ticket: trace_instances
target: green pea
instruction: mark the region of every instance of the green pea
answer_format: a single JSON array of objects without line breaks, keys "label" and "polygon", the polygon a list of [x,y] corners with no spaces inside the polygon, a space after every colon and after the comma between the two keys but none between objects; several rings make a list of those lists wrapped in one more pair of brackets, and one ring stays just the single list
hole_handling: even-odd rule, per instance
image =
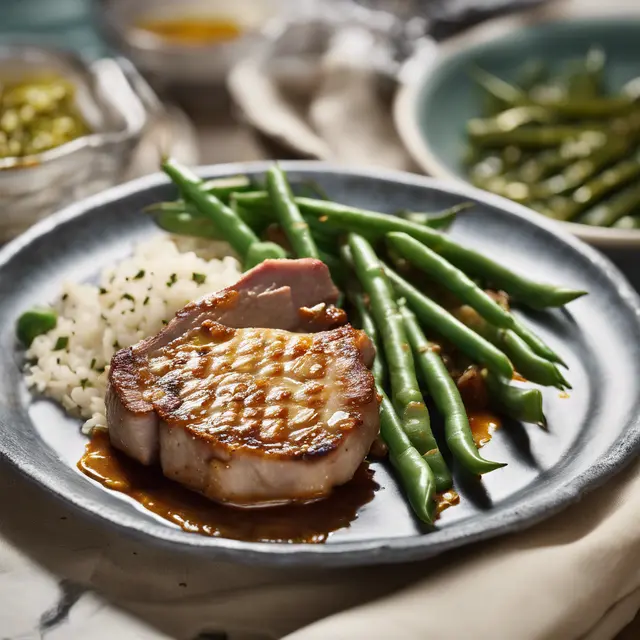
[{"label": "green pea", "polygon": [[16,329],[18,339],[28,347],[36,337],[47,332],[56,327],[57,321],[57,313],[52,308],[34,308],[23,313],[18,319]]}]

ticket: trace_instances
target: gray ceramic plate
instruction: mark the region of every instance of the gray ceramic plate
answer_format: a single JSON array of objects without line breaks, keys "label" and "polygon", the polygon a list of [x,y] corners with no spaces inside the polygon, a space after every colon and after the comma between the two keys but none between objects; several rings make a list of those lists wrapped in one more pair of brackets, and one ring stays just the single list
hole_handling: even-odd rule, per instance
[{"label": "gray ceramic plate", "polygon": [[[22,357],[14,336],[14,323],[22,309],[54,299],[63,279],[85,280],[93,277],[102,267],[131,253],[133,243],[158,232],[140,211],[145,205],[174,196],[172,188],[158,175],[138,180],[82,202],[51,217],[0,251],[0,453],[47,490],[112,526],[156,542],[178,544],[199,553],[243,561],[286,564],[346,565],[400,561],[427,557],[475,541],[524,528],[562,509],[620,469],[635,454],[640,437],[640,386],[640,301],[621,275],[597,253],[523,208],[473,189],[406,174],[369,171],[345,171],[317,163],[283,163],[293,179],[309,178],[318,182],[335,200],[389,212],[404,207],[420,210],[438,210],[466,199],[477,202],[473,212],[461,218],[452,232],[455,238],[533,277],[591,291],[590,295],[571,304],[568,309],[528,315],[528,320],[571,366],[569,376],[574,388],[569,398],[561,398],[556,390],[544,390],[549,431],[516,423],[505,424],[486,448],[487,458],[508,461],[508,466],[485,477],[482,483],[455,475],[462,498],[460,506],[445,511],[435,531],[427,532],[415,521],[387,467],[375,463],[375,477],[381,488],[351,527],[336,532],[325,545],[296,545],[245,543],[190,534],[152,516],[121,495],[108,492],[79,473],[74,466],[85,446],[77,422],[68,418],[52,403],[31,398],[21,379]],[[264,171],[265,163],[204,168],[201,175],[208,177]]]}]

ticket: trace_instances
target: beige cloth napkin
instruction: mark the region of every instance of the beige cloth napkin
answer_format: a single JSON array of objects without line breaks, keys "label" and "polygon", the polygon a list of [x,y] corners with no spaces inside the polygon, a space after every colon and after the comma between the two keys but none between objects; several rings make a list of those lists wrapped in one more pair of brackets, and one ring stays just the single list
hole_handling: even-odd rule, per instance
[{"label": "beige cloth napkin", "polygon": [[[0,465],[0,637],[13,639],[88,640],[116,637],[120,640],[175,638],[181,640],[221,638],[224,631],[230,640],[263,640],[286,636],[292,640],[345,639],[559,640],[609,640],[633,618],[640,605],[640,468],[637,464],[565,512],[522,533],[501,538],[426,561],[402,565],[337,570],[273,569],[222,563],[133,540],[79,514],[31,484],[6,465]],[[626,631],[625,640],[640,637],[640,624]]]}]

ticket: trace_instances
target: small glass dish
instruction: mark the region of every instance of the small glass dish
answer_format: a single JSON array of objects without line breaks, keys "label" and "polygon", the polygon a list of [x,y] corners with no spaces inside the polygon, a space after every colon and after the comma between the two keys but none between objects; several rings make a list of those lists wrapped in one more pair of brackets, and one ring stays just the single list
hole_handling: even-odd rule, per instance
[{"label": "small glass dish", "polygon": [[[264,41],[264,27],[274,18],[278,18],[297,7],[295,0],[201,0],[139,0],[135,3],[128,0],[96,0],[97,22],[103,30],[105,38],[135,64],[157,89],[181,87],[223,87],[227,73],[236,62],[251,52]],[[158,35],[141,27],[141,21],[150,20],[219,20],[237,25],[240,34],[230,39],[207,42],[181,42]]]},{"label": "small glass dish", "polygon": [[61,77],[74,85],[77,107],[88,126],[88,133],[44,152],[20,157],[0,158],[0,201],[3,209],[0,218],[0,243],[17,235],[41,218],[70,203],[116,184],[124,174],[152,113],[161,107],[155,95],[129,62],[122,59],[101,59],[89,64],[74,54],[49,48],[24,44],[0,45],[0,80],[17,81],[26,78],[49,75]]}]

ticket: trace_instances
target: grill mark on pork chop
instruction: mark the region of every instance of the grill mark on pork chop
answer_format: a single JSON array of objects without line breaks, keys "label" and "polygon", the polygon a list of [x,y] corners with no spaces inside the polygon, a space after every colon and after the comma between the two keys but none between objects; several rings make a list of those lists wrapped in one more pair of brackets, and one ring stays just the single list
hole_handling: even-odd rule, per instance
[{"label": "grill mark on pork chop", "polygon": [[[348,325],[332,331],[313,334],[293,334],[278,330],[252,329],[231,329],[207,320],[202,327],[177,339],[149,358],[143,377],[148,380],[158,377],[142,395],[169,426],[185,428],[192,437],[224,446],[228,452],[250,450],[266,456],[305,460],[326,455],[340,446],[349,433],[359,428],[364,421],[359,409],[375,401],[375,394],[372,376],[364,364],[359,346],[362,340],[361,333]],[[331,415],[323,415],[322,408],[333,405],[337,408]],[[327,384],[325,378],[335,372]]]}]

